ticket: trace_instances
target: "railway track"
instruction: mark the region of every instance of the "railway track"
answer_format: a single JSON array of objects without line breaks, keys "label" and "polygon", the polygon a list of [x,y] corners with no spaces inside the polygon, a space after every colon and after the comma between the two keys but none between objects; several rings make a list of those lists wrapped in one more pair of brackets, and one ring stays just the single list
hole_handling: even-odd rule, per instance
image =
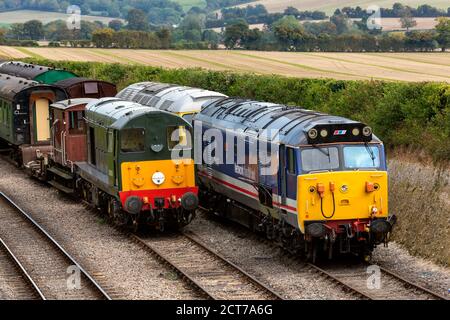
[{"label": "railway track", "polygon": [[19,300],[44,300],[46,299],[32,278],[14,254],[2,239],[0,237],[0,277],[6,280],[2,282],[2,287],[0,291],[0,299],[4,300],[8,299]]},{"label": "railway track", "polygon": [[[95,299],[112,300],[109,295],[88,272],[46,231],[28,214],[4,193],[0,192],[0,232],[3,248],[19,269],[26,282],[31,286],[40,299]],[[78,271],[80,278],[77,277]]]},{"label": "railway track", "polygon": [[129,236],[149,252],[167,265],[183,279],[187,283],[199,292],[205,299],[220,300],[283,300],[282,296],[237,266],[221,255],[209,248],[190,234],[184,233],[173,235],[163,236],[156,238],[150,238],[144,239],[133,234]]},{"label": "railway track", "polygon": [[[330,278],[341,286],[365,299],[374,300],[449,300],[445,296],[430,290],[399,275],[381,266],[362,263],[355,265],[346,265],[333,263],[326,266],[320,267],[316,265],[308,264],[313,268]],[[379,276],[379,279],[375,278]]]},{"label": "railway track", "polygon": [[[381,276],[380,288],[372,288],[368,283],[369,275],[368,270],[369,264],[362,263],[355,265],[346,266],[341,264],[331,263],[324,266],[305,262],[287,251],[283,251],[284,255],[300,263],[304,263],[306,268],[323,277],[350,295],[358,299],[369,300],[378,300],[382,299],[389,300],[401,300],[405,299],[416,300],[448,300],[449,298],[439,293],[435,292],[400,275],[393,271],[381,266],[376,265],[372,266],[378,268]],[[231,229],[237,227],[247,232],[258,241],[261,241],[274,248],[281,248],[271,241],[252,233],[245,228],[233,222],[226,221],[228,225]],[[204,214],[207,214],[207,209],[201,208]],[[213,219],[214,223],[219,223]]]}]

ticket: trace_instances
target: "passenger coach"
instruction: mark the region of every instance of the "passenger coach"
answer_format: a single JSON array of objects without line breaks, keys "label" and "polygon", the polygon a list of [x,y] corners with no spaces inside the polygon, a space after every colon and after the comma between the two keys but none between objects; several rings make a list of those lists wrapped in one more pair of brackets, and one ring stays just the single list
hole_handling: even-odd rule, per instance
[{"label": "passenger coach", "polygon": [[2,140],[4,146],[3,150],[8,151],[11,157],[19,165],[23,163],[26,168],[31,169],[34,160],[50,150],[50,128],[49,105],[56,101],[66,99],[66,94],[64,90],[56,86],[43,84],[33,81],[4,74],[0,74],[0,140]]}]

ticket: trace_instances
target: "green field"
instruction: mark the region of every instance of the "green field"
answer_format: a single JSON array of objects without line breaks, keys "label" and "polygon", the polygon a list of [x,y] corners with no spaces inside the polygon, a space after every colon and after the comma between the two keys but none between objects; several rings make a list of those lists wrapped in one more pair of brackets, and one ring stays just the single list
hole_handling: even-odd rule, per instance
[{"label": "green field", "polygon": [[[39,20],[45,24],[49,22],[61,19],[64,20],[70,16],[68,14],[55,12],[50,12],[31,10],[16,10],[18,11],[0,12],[0,26],[7,26],[13,23],[23,23],[27,21],[35,19]],[[81,20],[90,21],[100,21],[107,24],[107,23],[115,18],[104,17],[83,15]]]},{"label": "green field", "polygon": [[197,7],[204,8],[206,5],[206,0],[174,0],[174,2],[176,2],[180,4],[182,6],[185,11],[187,11],[192,7],[196,6]]}]

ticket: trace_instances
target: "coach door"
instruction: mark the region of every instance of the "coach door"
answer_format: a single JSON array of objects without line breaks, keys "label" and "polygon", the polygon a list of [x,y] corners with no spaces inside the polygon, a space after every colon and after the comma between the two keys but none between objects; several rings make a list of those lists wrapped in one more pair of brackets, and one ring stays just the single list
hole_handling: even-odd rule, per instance
[{"label": "coach door", "polygon": [[50,132],[49,109],[49,100],[44,98],[40,98],[35,101],[33,110],[34,115],[35,135],[35,142],[47,142],[50,138]]}]

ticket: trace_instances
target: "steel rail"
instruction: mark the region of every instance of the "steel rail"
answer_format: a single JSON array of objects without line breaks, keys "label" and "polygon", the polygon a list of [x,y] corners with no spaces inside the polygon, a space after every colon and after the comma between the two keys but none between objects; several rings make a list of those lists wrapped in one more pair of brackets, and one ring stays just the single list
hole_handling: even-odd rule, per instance
[{"label": "steel rail", "polygon": [[1,237],[0,240],[0,244],[3,248],[12,262],[22,275],[24,279],[28,284],[37,296],[42,300],[47,300],[46,298],[36,283],[20,261],[4,241]]},{"label": "steel rail", "polygon": [[101,296],[107,300],[113,300],[109,295],[89,273],[68,253],[48,232],[42,227],[27,213],[21,208],[9,197],[4,193],[0,191],[0,197],[4,199],[9,204],[27,220],[37,231],[55,247],[56,247],[61,254],[69,261],[79,269],[82,275],[88,279],[88,280],[93,286],[101,295]]}]

